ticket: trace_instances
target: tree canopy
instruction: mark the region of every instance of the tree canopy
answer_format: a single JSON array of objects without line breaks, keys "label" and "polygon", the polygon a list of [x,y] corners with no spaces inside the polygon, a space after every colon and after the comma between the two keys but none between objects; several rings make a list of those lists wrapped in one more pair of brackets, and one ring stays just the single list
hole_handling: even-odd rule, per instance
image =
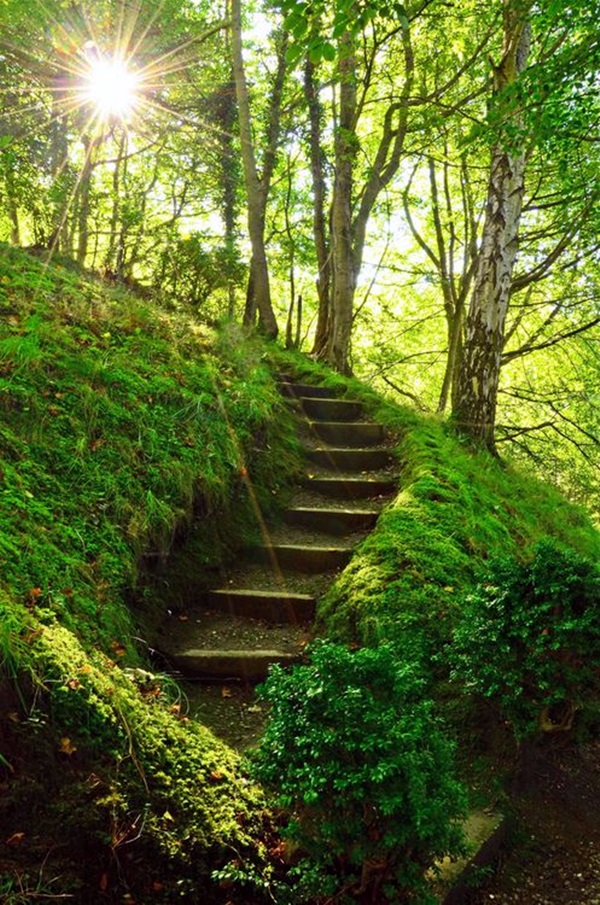
[{"label": "tree canopy", "polygon": [[169,291],[202,321],[238,320],[302,349],[423,409],[447,413],[473,442],[526,461],[597,511],[599,503],[595,470],[599,462],[598,137],[599,4],[563,0],[468,2],[363,0],[251,2],[108,0],[79,2],[4,0],[0,5],[0,240],[70,258],[112,280],[129,282],[148,292]]}]

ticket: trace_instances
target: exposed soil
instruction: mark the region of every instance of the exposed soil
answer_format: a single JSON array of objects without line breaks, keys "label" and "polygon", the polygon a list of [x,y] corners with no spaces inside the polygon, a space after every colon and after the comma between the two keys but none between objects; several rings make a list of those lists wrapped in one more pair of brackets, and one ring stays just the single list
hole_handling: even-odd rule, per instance
[{"label": "exposed soil", "polygon": [[543,752],[538,751],[530,761],[521,778],[515,803],[514,828],[509,837],[509,851],[504,857],[496,874],[479,890],[469,895],[469,905],[585,905],[600,905],[600,741],[577,748],[569,746],[551,748]]}]

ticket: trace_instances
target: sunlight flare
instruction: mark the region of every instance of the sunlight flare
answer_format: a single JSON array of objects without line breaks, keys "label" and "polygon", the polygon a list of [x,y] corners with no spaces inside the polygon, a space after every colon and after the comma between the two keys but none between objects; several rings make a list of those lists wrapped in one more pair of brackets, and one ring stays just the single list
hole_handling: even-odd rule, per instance
[{"label": "sunlight flare", "polygon": [[93,105],[99,117],[104,120],[113,117],[123,119],[133,110],[138,99],[139,76],[133,71],[129,67],[124,59],[95,56],[89,62],[89,67],[84,79],[84,99]]}]

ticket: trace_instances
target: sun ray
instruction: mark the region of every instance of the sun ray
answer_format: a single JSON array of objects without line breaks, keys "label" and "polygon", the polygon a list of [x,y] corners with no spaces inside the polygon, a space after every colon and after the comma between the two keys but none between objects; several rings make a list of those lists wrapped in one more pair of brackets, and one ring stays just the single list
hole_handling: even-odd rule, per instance
[{"label": "sun ray", "polygon": [[87,71],[84,77],[81,92],[82,99],[93,105],[100,119],[109,119],[113,117],[124,119],[132,110],[138,100],[139,75],[130,67],[125,59],[118,56],[108,57],[93,53],[90,57]]}]

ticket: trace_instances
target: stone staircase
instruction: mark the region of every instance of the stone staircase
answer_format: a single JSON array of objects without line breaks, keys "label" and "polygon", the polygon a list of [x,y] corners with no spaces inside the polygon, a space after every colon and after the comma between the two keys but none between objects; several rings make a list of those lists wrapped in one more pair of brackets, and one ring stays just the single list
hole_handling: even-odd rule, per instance
[{"label": "stone staircase", "polygon": [[252,684],[265,678],[271,663],[290,664],[299,659],[309,638],[318,598],[350,560],[354,546],[373,528],[381,508],[395,491],[394,467],[382,425],[365,420],[361,403],[332,397],[328,389],[282,380],[280,389],[298,415],[298,430],[306,453],[307,473],[278,525],[262,526],[262,542],[247,549],[241,558],[223,573],[221,585],[207,592],[182,616],[170,616],[162,623],[156,645],[182,675],[214,682],[237,680]]}]

